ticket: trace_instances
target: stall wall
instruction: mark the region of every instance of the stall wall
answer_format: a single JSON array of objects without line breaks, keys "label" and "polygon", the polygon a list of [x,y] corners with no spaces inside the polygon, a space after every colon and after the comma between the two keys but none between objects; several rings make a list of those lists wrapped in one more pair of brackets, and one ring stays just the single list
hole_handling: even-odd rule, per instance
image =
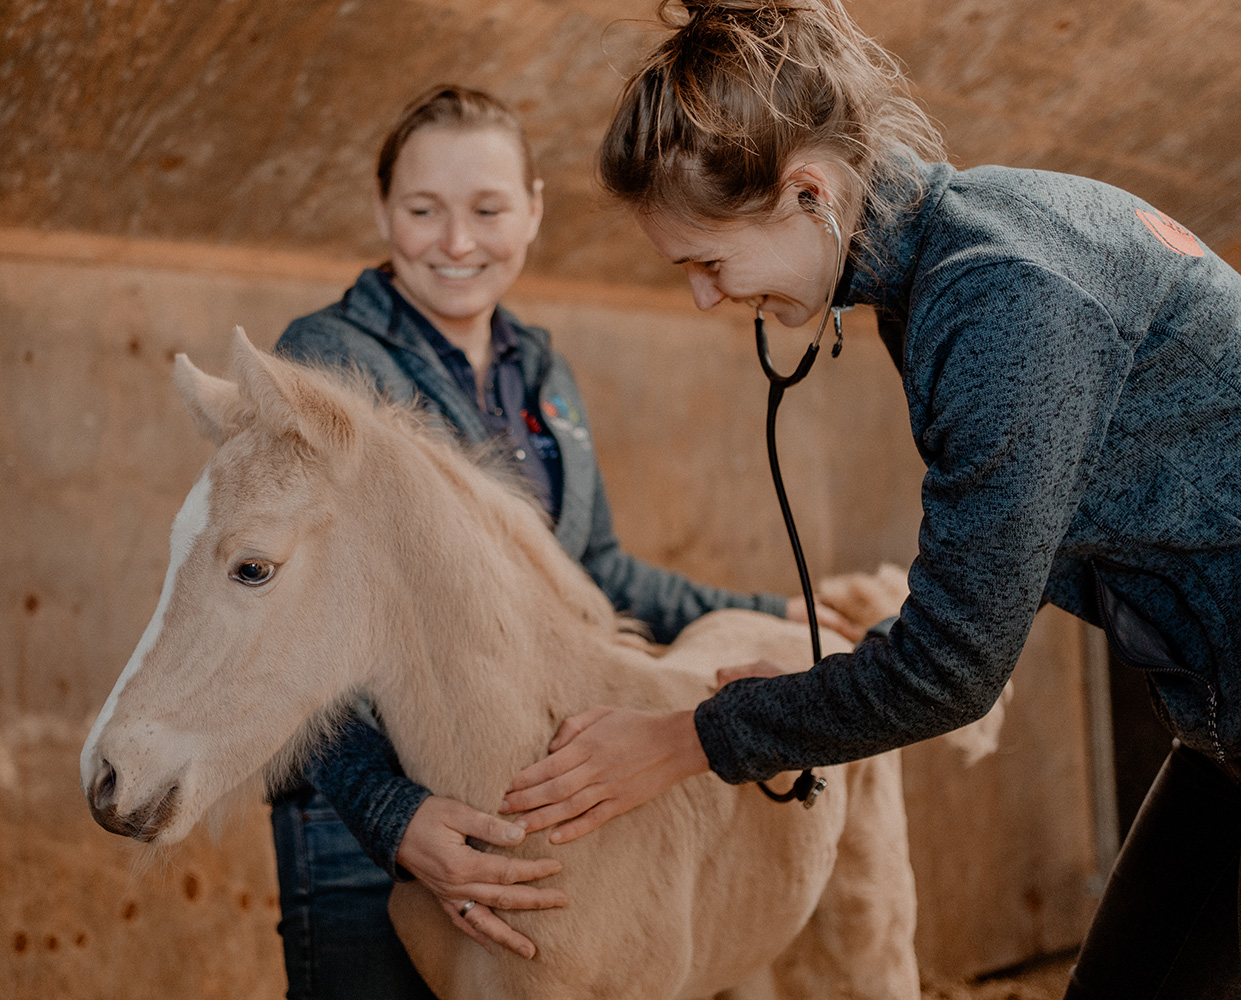
[{"label": "stall wall", "polygon": [[[0,996],[272,998],[282,995],[276,888],[266,812],[256,791],[243,798],[214,841],[206,832],[156,857],[93,826],[78,787],[77,754],[84,736],[155,606],[166,566],[170,522],[210,449],[195,435],[170,385],[171,358],[182,350],[208,372],[223,373],[231,328],[241,323],[259,346],[271,346],[287,321],[337,298],[356,270],[351,262],[92,236],[0,231],[0,712]],[[621,538],[636,554],[722,586],[795,592],[796,576],[767,471],[762,432],[766,387],[755,360],[750,317],[741,310],[699,316],[680,292],[631,293],[533,279],[519,286],[510,304],[521,317],[548,326],[581,379]],[[1092,905],[1093,853],[1078,626],[1062,614],[1043,614],[1015,678],[1016,689],[997,753],[968,769],[957,752],[936,740],[905,752],[907,799],[920,898],[918,943],[923,966],[947,974],[983,972],[1074,945]],[[845,350],[788,395],[780,420],[782,464],[814,574],[910,561],[915,549],[920,471],[897,378],[864,310],[847,316]],[[774,350],[784,368],[800,354],[803,335],[773,331]]]}]

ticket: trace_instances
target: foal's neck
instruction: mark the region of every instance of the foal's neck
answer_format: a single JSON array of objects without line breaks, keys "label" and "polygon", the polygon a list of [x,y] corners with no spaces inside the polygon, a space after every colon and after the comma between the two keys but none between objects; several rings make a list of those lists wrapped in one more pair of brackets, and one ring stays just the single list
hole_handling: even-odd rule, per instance
[{"label": "foal's neck", "polygon": [[375,595],[375,614],[385,614],[391,638],[371,687],[392,741],[408,775],[433,790],[494,811],[512,774],[541,756],[562,718],[598,700],[618,669],[614,614],[606,599],[571,560],[528,504],[441,442],[428,442],[399,462],[378,462],[394,479],[392,496],[402,499],[376,514],[383,533],[396,532],[398,560],[387,593]]}]

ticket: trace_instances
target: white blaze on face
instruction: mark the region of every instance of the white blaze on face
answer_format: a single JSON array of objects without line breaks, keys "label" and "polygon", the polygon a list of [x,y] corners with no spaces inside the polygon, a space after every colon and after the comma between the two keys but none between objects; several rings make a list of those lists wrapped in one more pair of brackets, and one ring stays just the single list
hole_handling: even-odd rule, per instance
[{"label": "white blaze on face", "polygon": [[170,560],[157,608],[95,722],[85,743],[80,760],[80,775],[83,788],[87,789],[95,771],[94,750],[100,734],[111,718],[120,695],[129,680],[140,669],[147,654],[156,645],[162,630],[163,620],[174,590],[178,572],[188,557],[196,540],[208,523],[209,514],[210,476],[205,471],[189,493],[173,524],[170,543]]}]

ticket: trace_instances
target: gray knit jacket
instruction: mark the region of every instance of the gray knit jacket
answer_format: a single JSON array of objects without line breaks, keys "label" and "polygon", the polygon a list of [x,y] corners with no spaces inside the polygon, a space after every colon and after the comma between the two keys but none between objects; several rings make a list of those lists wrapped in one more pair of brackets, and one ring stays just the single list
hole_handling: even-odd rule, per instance
[{"label": "gray knit jacket", "polygon": [[887,186],[887,196],[910,207],[892,223],[870,217],[871,241],[856,254],[839,300],[873,305],[902,379],[914,438],[926,466],[918,557],[911,570],[909,597],[889,635],[864,641],[853,653],[831,656],[804,674],[732,683],[698,708],[695,724],[714,771],[731,783],[766,778],[779,771],[849,761],[941,734],[978,718],[993,704],[1012,670],[1039,607],[1047,601],[1106,629],[1120,662],[1149,673],[1165,723],[1188,745],[1230,762],[1241,748],[1241,276],[1174,221],[1125,191],[1082,178],[1039,171],[915,163],[908,176]]}]

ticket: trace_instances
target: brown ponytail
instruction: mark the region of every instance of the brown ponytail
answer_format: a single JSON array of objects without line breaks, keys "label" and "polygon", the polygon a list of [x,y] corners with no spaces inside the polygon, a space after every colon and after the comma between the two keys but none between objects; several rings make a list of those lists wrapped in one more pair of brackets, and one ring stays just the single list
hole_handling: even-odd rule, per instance
[{"label": "brown ponytail", "polygon": [[882,214],[900,207],[875,205],[878,186],[885,176],[908,171],[910,150],[930,160],[943,158],[939,133],[911,98],[896,60],[856,27],[839,0],[661,0],[657,17],[673,33],[653,51],[625,87],[600,149],[599,168],[604,188],[638,210],[665,212],[687,219],[721,221],[769,216],[780,200],[782,175],[794,157],[816,152],[832,154],[854,177],[856,192]]}]

